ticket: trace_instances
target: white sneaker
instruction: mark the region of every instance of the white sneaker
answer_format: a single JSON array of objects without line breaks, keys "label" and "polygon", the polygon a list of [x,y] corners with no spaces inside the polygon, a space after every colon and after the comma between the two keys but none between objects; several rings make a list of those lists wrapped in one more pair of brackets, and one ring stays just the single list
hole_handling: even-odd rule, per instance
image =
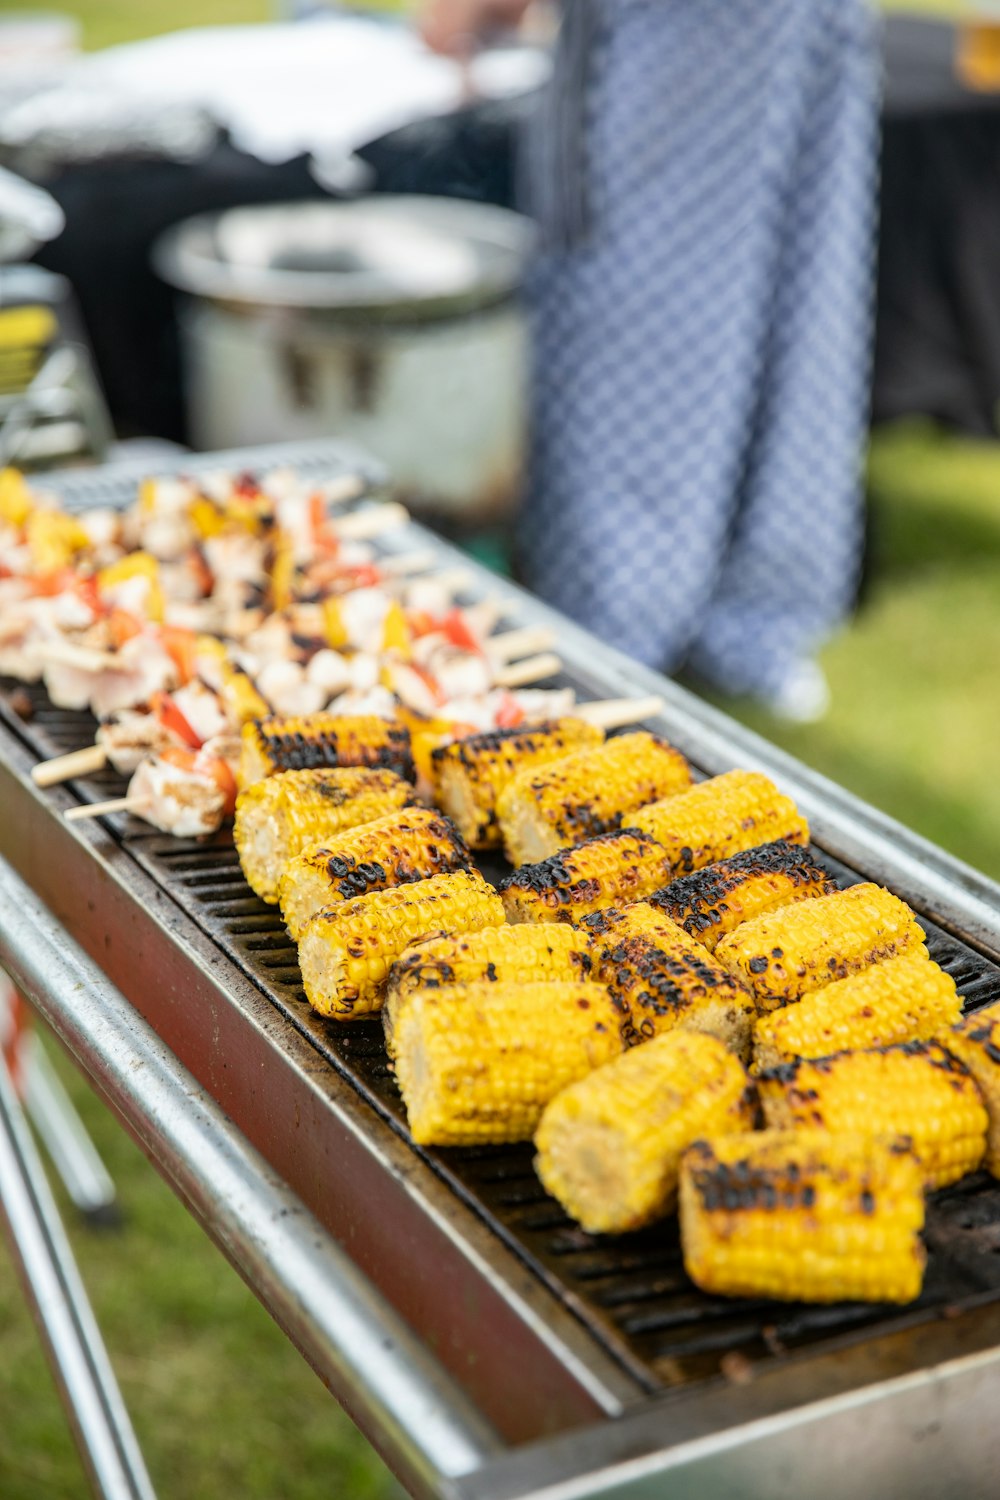
[{"label": "white sneaker", "polygon": [[775,693],[765,700],[766,706],[775,717],[789,723],[808,724],[821,720],[827,714],[831,701],[831,694],[827,680],[818,663],[810,659],[804,659],[794,664]]}]

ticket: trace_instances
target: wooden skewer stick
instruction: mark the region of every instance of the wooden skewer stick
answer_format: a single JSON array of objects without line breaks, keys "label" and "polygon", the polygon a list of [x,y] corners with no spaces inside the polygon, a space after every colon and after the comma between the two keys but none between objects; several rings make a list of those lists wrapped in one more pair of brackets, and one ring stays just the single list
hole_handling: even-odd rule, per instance
[{"label": "wooden skewer stick", "polygon": [[525,627],[496,634],[484,641],[483,646],[488,656],[501,665],[512,661],[527,654],[548,651],[555,643],[556,637],[554,631],[547,627]]},{"label": "wooden skewer stick", "polygon": [[512,688],[525,686],[547,679],[562,670],[562,660],[552,653],[544,653],[510,663],[499,668],[494,675],[494,681],[497,686]]},{"label": "wooden skewer stick", "polygon": [[572,711],[573,716],[578,717],[597,727],[609,730],[638,723],[662,711],[665,703],[661,697],[652,696],[644,698],[600,700],[576,705]]},{"label": "wooden skewer stick", "polygon": [[437,563],[436,553],[428,549],[409,552],[389,553],[379,556],[376,560],[376,565],[383,574],[392,577],[411,577],[429,572]]},{"label": "wooden skewer stick", "polygon": [[319,487],[320,492],[327,503],[332,505],[343,504],[358,498],[363,495],[366,487],[365,482],[360,476],[352,474],[345,474],[331,479],[325,482]]},{"label": "wooden skewer stick", "polygon": [[151,807],[149,799],[142,797],[124,796],[69,809],[65,814],[66,821],[75,821],[93,818],[119,812],[132,812],[140,815]]},{"label": "wooden skewer stick", "polygon": [[36,786],[49,787],[70,779],[90,775],[100,770],[106,765],[108,757],[105,747],[99,743],[41,762],[31,769],[31,777]]},{"label": "wooden skewer stick", "polygon": [[428,573],[419,581],[435,585],[449,595],[456,595],[468,589],[472,581],[472,575],[468,569],[459,566],[436,573]]},{"label": "wooden skewer stick", "polygon": [[385,502],[372,505],[338,518],[334,524],[338,538],[349,540],[367,540],[383,535],[404,525],[409,521],[409,511],[399,502]]}]

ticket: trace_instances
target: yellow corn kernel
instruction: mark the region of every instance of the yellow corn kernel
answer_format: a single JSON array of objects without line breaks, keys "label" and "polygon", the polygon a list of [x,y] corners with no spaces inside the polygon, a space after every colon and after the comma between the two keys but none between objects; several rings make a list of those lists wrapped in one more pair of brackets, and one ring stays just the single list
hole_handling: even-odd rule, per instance
[{"label": "yellow corn kernel", "polygon": [[908,905],[884,889],[871,883],[864,883],[771,912],[743,923],[716,946],[717,961],[751,986],[760,1012],[768,1012],[873,964],[921,947],[924,935]]},{"label": "yellow corn kernel", "polygon": [[360,766],[392,770],[411,782],[415,778],[410,732],[403,724],[373,715],[348,716],[320,713],[306,716],[269,716],[244,726],[238,780],[243,789],[263,778],[283,771],[336,766]]},{"label": "yellow corn kernel", "polygon": [[645,803],[672,796],[690,786],[690,769],[681,753],[653,734],[641,731],[611,738],[598,748],[580,751],[546,765],[521,771],[501,790],[497,800],[497,814],[508,859],[515,865],[534,863],[584,840],[628,826],[642,826],[633,814]]},{"label": "yellow corn kernel", "polygon": [[572,922],[601,909],[643,899],[661,887],[667,874],[666,852],[648,836],[633,829],[614,834],[601,835],[571,849],[564,850],[536,864],[520,867],[499,887],[509,922]]},{"label": "yellow corn kernel", "polygon": [[515,775],[561,759],[572,752],[600,746],[604,740],[604,732],[578,718],[568,717],[539,725],[486,731],[439,747],[432,753],[432,769],[436,801],[452,817],[472,849],[497,848],[503,840],[495,809],[499,795]]},{"label": "yellow corn kernel", "polygon": [[759,1071],[799,1057],[818,1058],[837,1052],[931,1038],[960,1019],[962,1005],[953,980],[920,949],[883,961],[804,996],[800,1001],[757,1019],[754,1034],[755,1065]]},{"label": "yellow corn kernel", "polygon": [[736,770],[700,783],[682,794],[641,808],[630,821],[665,846],[676,878],[750,848],[778,840],[801,844],[809,843],[808,825],[790,798],[782,794],[766,776],[756,772]]},{"label": "yellow corn kernel", "polygon": [[925,1257],[919,1234],[925,1218],[920,1169],[911,1155],[865,1138],[814,1131],[769,1132],[723,1136],[694,1144],[683,1158],[680,1177],[681,1236],[686,1271],[702,1290],[718,1295],[825,1303],[843,1300],[908,1303],[920,1294]]},{"label": "yellow corn kernel", "polygon": [[396,1071],[415,1143],[442,1146],[513,1142],[531,1139],[546,1104],[564,1088],[621,1053],[617,1007],[605,987],[587,982],[553,982],[522,985],[478,983],[454,989],[421,990],[412,995],[399,1020],[396,1036]]},{"label": "yellow corn kernel", "polygon": [[743,922],[792,903],[837,890],[836,884],[802,846],[781,840],[746,850],[677,879],[650,899],[651,904],[677,923],[709,951],[714,951],[719,941]]},{"label": "yellow corn kernel", "polygon": [[284,866],[279,883],[279,898],[282,915],[291,937],[297,942],[311,919],[321,912],[364,894],[472,867],[471,855],[450,820],[440,813],[419,807],[391,813],[335,837],[315,842]]},{"label": "yellow corn kernel", "polygon": [[974,1079],[989,1116],[986,1154],[982,1165],[995,1177],[1000,1177],[1000,1003],[995,1003],[965,1017],[957,1026],[940,1034],[938,1039],[945,1048],[964,1065]]},{"label": "yellow corn kernel", "polygon": [[844,1052],[816,1060],[796,1060],[759,1075],[758,1086],[768,1126],[785,1129],[817,1127],[837,1133],[861,1135],[892,1142],[905,1141],[920,1162],[928,1188],[940,1188],[978,1168],[985,1152],[988,1117],[976,1086],[966,1068],[938,1043],[920,1041],[857,1052]]},{"label": "yellow corn kernel", "polygon": [[239,725],[244,726],[269,714],[269,706],[259,692],[248,674],[234,665],[227,657],[219,663],[221,679],[219,694],[228,713]]},{"label": "yellow corn kernel", "polygon": [[319,839],[327,839],[413,803],[413,788],[390,771],[361,768],[288,771],[255,783],[238,795],[233,835],[244,874],[253,890],[267,902],[277,903],[280,880],[285,864]]},{"label": "yellow corn kernel", "polygon": [[706,1135],[752,1129],[754,1114],[754,1091],[741,1064],[716,1037],[676,1030],[603,1066],[559,1093],[546,1108],[535,1136],[537,1172],[545,1188],[590,1233],[619,1233],[636,1229],[668,1214],[675,1206],[681,1157],[689,1144]]},{"label": "yellow corn kernel", "polygon": [[342,1021],[380,1011],[391,964],[420,936],[442,929],[462,933],[503,923],[503,908],[498,896],[476,870],[438,876],[354,898],[316,916],[306,928],[299,945],[299,959],[307,1000],[319,1013]]},{"label": "yellow corn kernel", "polygon": [[449,988],[475,982],[505,985],[589,978],[591,967],[588,935],[565,924],[525,924],[486,928],[459,936],[437,933],[413,943],[392,965],[382,1014],[387,1050],[391,1058],[394,1054],[394,1033],[398,1017],[411,995],[419,990]]},{"label": "yellow corn kernel", "polygon": [[624,1037],[630,1046],[677,1027],[704,1032],[719,1037],[740,1057],[747,1058],[755,1009],[751,994],[681,928],[647,903],[639,902],[621,911],[600,912],[584,919],[583,925],[593,934],[592,959],[594,978],[611,986],[629,1011]]}]

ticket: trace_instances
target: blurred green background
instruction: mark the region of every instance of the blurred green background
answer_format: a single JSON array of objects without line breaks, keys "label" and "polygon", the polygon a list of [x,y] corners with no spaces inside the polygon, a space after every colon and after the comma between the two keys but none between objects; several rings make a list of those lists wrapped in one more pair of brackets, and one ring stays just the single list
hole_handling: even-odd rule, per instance
[{"label": "blurred green background", "polygon": [[[794,730],[734,704],[736,714],[812,764],[990,874],[1000,878],[1000,785],[995,771],[1000,738],[1000,447],[956,439],[920,422],[875,435],[869,465],[871,546],[865,597],[853,624],[823,653],[834,696],[830,715],[819,725]],[[121,1231],[94,1231],[70,1223],[80,1260],[161,1500],[213,1500],[236,1493],[244,1500],[385,1500],[400,1492],[360,1437],[111,1118],[67,1067],[65,1075],[119,1187],[127,1221]],[[88,1493],[9,1260],[0,1250],[0,1496],[5,1500],[81,1500]],[[86,46],[97,47],[183,25],[265,20],[274,12],[266,0],[90,0],[62,7],[82,18]],[[893,9],[972,12],[961,0],[892,1]],[[51,7],[19,0],[0,11]]]}]

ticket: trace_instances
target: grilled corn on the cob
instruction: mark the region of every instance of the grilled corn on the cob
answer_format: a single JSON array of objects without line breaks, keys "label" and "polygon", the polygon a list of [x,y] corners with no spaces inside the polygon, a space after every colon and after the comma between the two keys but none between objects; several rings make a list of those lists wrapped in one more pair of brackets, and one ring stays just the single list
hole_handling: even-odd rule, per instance
[{"label": "grilled corn on the cob", "polygon": [[238,795],[233,836],[244,873],[254,891],[270,904],[278,901],[279,883],[285,863],[318,839],[331,837],[413,803],[413,788],[389,770],[346,769],[291,771],[256,783]]},{"label": "grilled corn on the cob", "polygon": [[398,1016],[411,995],[421,989],[449,988],[479,981],[492,984],[526,984],[557,980],[581,980],[591,976],[588,935],[566,924],[522,924],[487,928],[457,936],[435,933],[414,943],[392,964],[382,1014],[388,1053],[394,1055],[394,1033]]},{"label": "grilled corn on the cob", "polygon": [[839,1133],[869,1136],[891,1142],[904,1140],[920,1161],[927,1187],[940,1188],[976,1169],[985,1154],[988,1117],[974,1080],[965,1067],[938,1043],[915,1041],[877,1049],[841,1053],[815,1060],[796,1060],[759,1075],[758,1086],[768,1126],[785,1129],[816,1127]]},{"label": "grilled corn on the cob", "polygon": [[642,899],[660,887],[668,874],[666,852],[647,835],[630,829],[615,834],[601,835],[575,847],[561,851],[536,864],[521,866],[498,887],[510,922],[573,922],[597,910]]},{"label": "grilled corn on the cob", "polygon": [[752,987],[760,1012],[770,1011],[874,963],[920,947],[925,935],[908,906],[886,890],[871,883],[864,883],[771,912],[742,924],[716,946],[716,957],[722,965],[745,980]]},{"label": "grilled corn on the cob", "polygon": [[986,1154],[983,1165],[995,1177],[1000,1177],[1000,1005],[994,1004],[968,1016],[958,1025],[949,1031],[941,1033],[938,1039],[968,1070],[975,1081],[989,1116]]},{"label": "grilled corn on the cob", "polygon": [[682,876],[749,848],[779,840],[806,845],[809,837],[808,825],[789,797],[782,794],[764,774],[737,769],[703,782],[680,795],[641,808],[629,821],[665,845],[674,877]]},{"label": "grilled corn on the cob", "polygon": [[443,1146],[510,1142],[531,1139],[545,1105],[561,1090],[620,1053],[619,1016],[607,988],[588,982],[552,982],[523,985],[475,983],[457,989],[421,990],[412,995],[399,1018],[396,1033],[396,1073],[408,1113],[411,1134],[418,1144]]},{"label": "grilled corn on the cob", "polygon": [[801,846],[785,841],[777,841],[741,852],[675,880],[648,900],[712,952],[720,940],[743,922],[767,912],[813,896],[832,893],[837,885]]},{"label": "grilled corn on the cob", "polygon": [[344,1021],[380,1010],[390,966],[420,935],[443,929],[462,933],[503,923],[503,908],[498,896],[477,871],[441,875],[357,897],[313,918],[299,943],[299,960],[307,999],[318,1012]]},{"label": "grilled corn on the cob", "polygon": [[799,1057],[816,1058],[846,1050],[877,1047],[910,1040],[931,1039],[943,1028],[955,1024],[961,1016],[961,1002],[953,979],[919,949],[874,965],[802,997],[800,1001],[757,1019],[754,1032],[755,1067],[760,1071]]},{"label": "grilled corn on the cob", "polygon": [[768,1131],[753,1134],[724,1136],[694,1144],[683,1159],[680,1177],[680,1219],[685,1268],[702,1290],[720,1295],[814,1302],[849,1300],[907,1303],[920,1294],[925,1255],[918,1235],[925,1219],[920,1167],[910,1154],[868,1139],[813,1131]]},{"label": "grilled corn on the cob", "polygon": [[495,808],[500,792],[516,774],[539,767],[581,749],[596,748],[605,740],[603,731],[578,718],[568,717],[535,726],[501,729],[473,735],[434,749],[431,755],[436,801],[453,819],[473,849],[497,848],[502,841]]},{"label": "grilled corn on the cob", "polygon": [[713,1036],[674,1031],[607,1064],[560,1092],[545,1110],[535,1137],[536,1169],[544,1186],[589,1233],[617,1233],[635,1229],[669,1213],[675,1207],[680,1160],[686,1147],[704,1135],[752,1129],[754,1110],[753,1089],[740,1062]]},{"label": "grilled corn on the cob", "polygon": [[321,713],[312,715],[287,717],[271,716],[244,725],[238,779],[242,788],[275,774],[291,770],[340,767],[362,767],[391,770],[412,783],[415,778],[410,732],[404,724],[372,715],[346,716]]},{"label": "grilled corn on the cob", "polygon": [[599,912],[585,919],[584,925],[593,935],[592,958],[594,978],[611,986],[630,1011],[623,1038],[632,1045],[679,1026],[717,1036],[742,1058],[748,1057],[754,1006],[750,992],[674,922],[646,903],[637,903],[622,911]]},{"label": "grilled corn on the cob", "polygon": [[690,769],[681,753],[653,734],[641,731],[612,738],[596,749],[580,751],[540,768],[530,768],[516,774],[498,795],[497,812],[507,856],[514,865],[535,863],[560,850],[598,835],[632,825],[634,811],[647,802],[668,797],[690,785]]},{"label": "grilled corn on the cob", "polygon": [[293,940],[298,941],[313,916],[342,902],[368,893],[446,873],[472,868],[470,853],[451,821],[440,813],[419,807],[391,813],[337,837],[313,844],[285,865],[279,884],[279,899],[283,918]]}]

